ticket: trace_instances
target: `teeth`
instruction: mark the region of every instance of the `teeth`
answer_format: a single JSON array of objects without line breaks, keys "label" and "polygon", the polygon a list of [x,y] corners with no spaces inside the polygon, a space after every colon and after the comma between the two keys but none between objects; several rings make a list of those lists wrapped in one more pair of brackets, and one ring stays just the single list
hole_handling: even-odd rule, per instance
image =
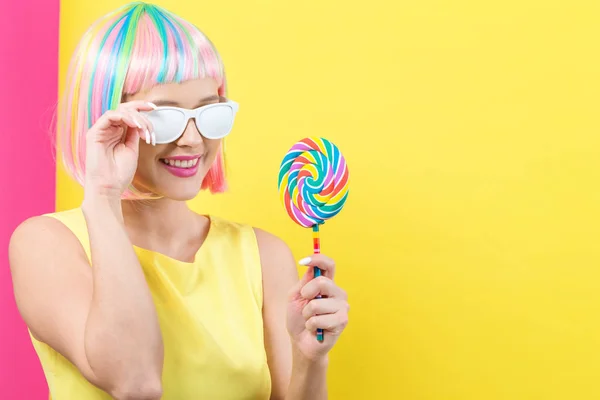
[{"label": "teeth", "polygon": [[197,164],[199,159],[197,157],[196,159],[190,160],[177,160],[163,159],[163,162],[168,165],[175,167],[182,168],[189,168],[193,167]]}]

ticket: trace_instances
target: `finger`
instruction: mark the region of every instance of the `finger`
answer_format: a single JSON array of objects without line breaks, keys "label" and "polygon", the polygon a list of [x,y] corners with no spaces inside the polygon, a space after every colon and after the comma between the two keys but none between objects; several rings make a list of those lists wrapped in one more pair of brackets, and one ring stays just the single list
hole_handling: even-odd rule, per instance
[{"label": "finger", "polygon": [[149,135],[151,140],[151,143],[154,147],[156,144],[156,138],[153,126],[149,119],[144,115],[143,114],[136,111],[137,112],[134,112],[135,117],[140,121],[141,121],[142,126],[145,128]]},{"label": "finger", "polygon": [[323,298],[321,299],[314,299],[309,302],[302,310],[302,314],[306,320],[316,315],[333,314],[341,310],[346,310],[347,313],[349,310],[348,304],[345,300],[336,298]]},{"label": "finger", "polygon": [[142,132],[140,135],[146,142],[148,144],[152,144],[152,139],[150,126],[149,121],[138,112],[133,109],[124,109],[123,113],[129,116],[135,122],[138,127]]},{"label": "finger", "polygon": [[148,144],[156,145],[156,136],[152,124],[147,117],[142,114],[142,112],[155,110],[158,107],[152,103],[141,101],[133,101],[131,102],[123,103],[119,106],[123,109],[128,111],[135,116],[136,120],[141,123],[141,124],[145,130],[146,140]]},{"label": "finger", "polygon": [[121,109],[130,109],[138,111],[149,111],[154,110],[158,107],[152,103],[145,101],[139,100],[135,100],[137,101],[133,101],[122,103],[120,104],[118,108]]},{"label": "finger", "polygon": [[301,289],[314,277],[312,269],[308,269],[304,274],[300,280],[294,285],[290,291],[288,296],[290,300],[296,299],[299,295]]},{"label": "finger", "polygon": [[299,261],[300,265],[317,267],[322,270],[323,274],[328,278],[333,279],[335,275],[335,264],[334,260],[322,254],[315,254]]},{"label": "finger", "polygon": [[347,300],[347,295],[344,290],[339,287],[330,279],[324,276],[320,276],[312,280],[302,287],[300,293],[303,298],[311,300],[315,298],[319,295]]},{"label": "finger", "polygon": [[[121,128],[118,138],[112,138],[121,141],[124,139],[127,132],[133,129],[135,134],[141,134],[142,130],[139,128],[138,123],[125,113],[120,111],[112,110],[103,114],[95,124],[100,131],[109,131],[116,127]],[[87,134],[91,134],[98,131],[94,129],[90,129]],[[94,137],[93,140],[97,140],[99,138]]]},{"label": "finger", "polygon": [[347,325],[348,321],[348,315],[346,311],[340,310],[334,314],[330,314],[314,316],[308,319],[305,324],[306,329],[311,332],[316,332],[317,329],[322,329],[326,331],[335,335],[339,335],[344,330]]},{"label": "finger", "polygon": [[141,129],[141,125],[133,119],[131,115],[126,112],[122,111],[107,111],[101,119],[100,127],[105,129],[111,126],[116,125],[120,125],[124,124],[131,128],[136,129]]},{"label": "finger", "polygon": [[132,129],[128,129],[126,133],[124,143],[125,145],[135,151],[139,148],[140,135],[139,132]]}]

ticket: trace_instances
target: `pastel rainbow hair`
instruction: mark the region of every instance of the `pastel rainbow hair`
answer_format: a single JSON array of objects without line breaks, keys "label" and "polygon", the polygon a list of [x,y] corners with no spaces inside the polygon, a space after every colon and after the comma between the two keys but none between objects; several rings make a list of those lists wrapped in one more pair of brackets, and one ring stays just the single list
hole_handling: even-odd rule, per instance
[{"label": "pastel rainbow hair", "polygon": [[[163,8],[141,2],[135,2],[126,5],[100,18],[84,34],[75,51],[69,68],[64,100],[60,112],[58,135],[64,164],[68,173],[83,186],[85,174],[85,140],[86,132],[102,114],[117,107],[121,103],[123,96],[145,90],[157,85],[207,77],[215,78],[219,84],[218,94],[226,98],[226,80],[222,61],[216,49],[210,41],[197,27]],[[223,148],[219,152],[202,185],[202,189],[208,189],[213,193],[226,191],[224,156]],[[143,194],[132,186],[122,197],[129,199],[142,198],[151,194]]]}]

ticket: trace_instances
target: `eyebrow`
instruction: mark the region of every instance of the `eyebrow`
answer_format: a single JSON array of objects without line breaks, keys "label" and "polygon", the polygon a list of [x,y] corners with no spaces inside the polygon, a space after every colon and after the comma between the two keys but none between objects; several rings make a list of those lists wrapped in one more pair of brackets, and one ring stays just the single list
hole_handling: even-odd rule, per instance
[{"label": "eyebrow", "polygon": [[[181,104],[176,101],[169,100],[163,99],[158,99],[151,101],[151,102],[157,106],[166,106],[181,107]],[[222,98],[218,95],[213,95],[204,98],[200,100],[198,104],[194,107],[192,108],[197,108],[208,102],[215,101],[215,100],[219,100]]]}]

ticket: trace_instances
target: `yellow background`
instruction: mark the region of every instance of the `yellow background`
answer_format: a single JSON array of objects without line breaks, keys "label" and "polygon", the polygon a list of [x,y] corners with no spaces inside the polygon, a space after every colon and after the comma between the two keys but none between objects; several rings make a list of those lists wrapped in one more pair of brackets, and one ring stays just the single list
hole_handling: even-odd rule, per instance
[{"label": "yellow background", "polygon": [[[323,135],[337,144],[348,159],[351,175],[351,191],[346,209],[322,229],[323,250],[339,262],[338,282],[351,294],[351,323],[332,355],[330,399],[488,400],[509,399],[600,399],[600,283],[600,145],[598,116],[600,86],[599,37],[600,2],[594,1],[515,0],[503,1],[307,1],[245,0],[213,1],[175,0],[158,2],[197,24],[217,45],[227,66],[231,97],[241,104],[237,125],[227,143],[231,192],[218,196],[202,195],[192,203],[195,209],[258,225],[285,238],[298,258],[311,253],[311,233],[291,223],[279,202],[276,181],[280,161],[291,144],[308,135]],[[61,85],[76,41],[93,19],[125,2],[116,0],[95,1],[61,0]],[[78,206],[82,193],[59,169],[58,209]]]}]

